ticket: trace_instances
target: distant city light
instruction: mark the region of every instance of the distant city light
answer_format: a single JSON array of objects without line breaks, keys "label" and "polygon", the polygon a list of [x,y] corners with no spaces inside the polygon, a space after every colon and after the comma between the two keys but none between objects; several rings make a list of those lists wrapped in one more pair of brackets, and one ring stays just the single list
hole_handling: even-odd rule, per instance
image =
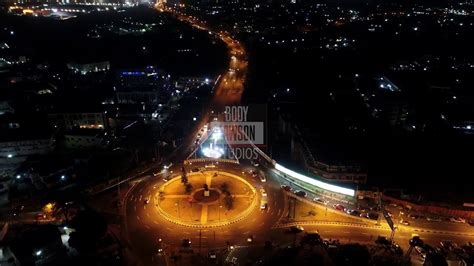
[{"label": "distant city light", "polygon": [[12,158],[14,156],[12,154],[8,154],[7,156],[8,158]]},{"label": "distant city light", "polygon": [[17,175],[16,178],[16,179],[20,179],[21,177],[21,175]]},{"label": "distant city light", "polygon": [[198,119],[195,117],[193,117],[193,121],[196,121]]},{"label": "distant city light", "polygon": [[62,175],[61,178],[63,181],[65,179],[65,175]]},{"label": "distant city light", "polygon": [[42,250],[38,250],[35,254],[36,256],[40,256],[42,254]]}]

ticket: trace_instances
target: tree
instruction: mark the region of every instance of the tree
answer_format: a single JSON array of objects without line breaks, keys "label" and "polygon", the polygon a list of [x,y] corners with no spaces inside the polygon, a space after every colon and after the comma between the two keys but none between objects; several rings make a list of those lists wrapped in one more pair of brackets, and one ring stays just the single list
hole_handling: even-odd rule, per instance
[{"label": "tree", "polygon": [[232,196],[228,195],[227,194],[224,198],[224,203],[228,211],[229,210],[233,208],[233,201],[234,201]]},{"label": "tree", "polygon": [[228,184],[224,182],[224,183],[221,184],[220,188],[222,192],[227,194],[228,191],[229,193],[229,188]]},{"label": "tree", "polygon": [[186,184],[188,183],[188,178],[186,172],[183,172],[181,176],[181,183]]},{"label": "tree", "polygon": [[363,245],[357,243],[355,244],[347,244],[339,246],[335,255],[333,259],[336,265],[369,265],[370,254],[367,247]]},{"label": "tree", "polygon": [[189,194],[187,195],[191,194],[193,188],[192,184],[188,183],[186,184],[185,185],[185,190],[186,194]]},{"label": "tree", "polygon": [[301,238],[300,242],[301,246],[303,246],[308,245],[311,249],[311,250],[316,246],[321,244],[322,242],[320,235],[317,233],[307,233]]},{"label": "tree", "polygon": [[69,245],[74,248],[80,253],[84,255],[94,254],[97,250],[97,245],[102,237],[106,234],[108,226],[107,222],[104,217],[99,214],[95,211],[86,209],[86,210],[81,211],[71,220],[70,227],[75,229],[76,231],[70,234]]}]

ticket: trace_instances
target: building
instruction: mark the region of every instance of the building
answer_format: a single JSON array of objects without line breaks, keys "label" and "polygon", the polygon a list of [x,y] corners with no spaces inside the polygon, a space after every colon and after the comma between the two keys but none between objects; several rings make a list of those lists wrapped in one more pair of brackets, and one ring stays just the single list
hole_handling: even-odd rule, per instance
[{"label": "building", "polygon": [[190,77],[181,77],[176,80],[175,82],[175,86],[177,89],[184,90],[188,90],[192,88],[198,87],[204,85],[210,84],[212,81],[212,80],[208,78]]},{"label": "building", "polygon": [[327,181],[361,184],[365,184],[367,180],[367,172],[362,163],[356,160],[351,147],[342,143],[335,143],[329,140],[318,139],[315,135],[307,131],[303,132],[296,128],[294,137],[293,135],[291,149],[292,157],[301,160],[305,169],[309,172]]},{"label": "building", "polygon": [[16,170],[14,183],[19,191],[25,188],[34,188],[39,190],[65,184],[74,176],[74,160],[72,157],[59,154],[49,154],[45,155],[37,155],[29,156],[27,160]]},{"label": "building", "polygon": [[48,114],[48,118],[50,122],[53,126],[65,129],[79,128],[100,129],[108,129],[108,121],[106,116],[107,110],[106,112],[102,106],[95,106],[89,105],[86,107],[84,106],[71,105],[67,106],[60,106],[55,109]]},{"label": "building", "polygon": [[38,154],[46,154],[52,150],[54,142],[51,132],[39,130],[34,131],[27,128],[23,128],[16,124],[17,128],[4,129],[0,130],[0,168],[4,171],[12,171],[19,165],[26,160],[28,156]]},{"label": "building", "polygon": [[90,73],[94,73],[108,71],[110,68],[110,62],[108,61],[102,61],[104,62],[83,63],[78,63],[72,62],[67,64],[68,69],[72,70],[75,74],[76,73],[83,75],[86,75]]},{"label": "building", "polygon": [[129,71],[119,71],[118,76],[116,91],[117,102],[120,103],[133,104],[140,103],[156,105],[164,99],[167,100],[172,91],[172,86],[170,80],[171,78],[169,74],[152,66],[149,66],[144,69]]},{"label": "building", "polygon": [[103,139],[104,131],[100,129],[75,128],[70,130],[66,131],[64,135],[64,144],[66,148],[77,149],[81,149],[96,148],[103,147]]},{"label": "building", "polygon": [[406,98],[400,89],[391,81],[387,77],[383,76],[371,80],[367,80],[358,82],[356,88],[360,95],[363,101],[373,118],[377,120],[385,122],[393,126],[404,126],[408,114],[409,106]]},{"label": "building", "polygon": [[[306,109],[300,106],[290,105],[281,106],[277,127],[280,141],[287,138],[287,142],[279,146],[289,146],[289,153],[287,149],[280,157],[285,160],[290,160],[296,163],[308,173],[318,177],[324,181],[338,183],[366,184],[367,179],[367,170],[364,163],[365,153],[364,155],[363,137],[353,136],[342,132],[342,130],[336,132],[329,130],[325,132],[325,127],[319,124],[316,126],[313,120],[308,123]],[[277,157],[276,160],[281,159]]]}]

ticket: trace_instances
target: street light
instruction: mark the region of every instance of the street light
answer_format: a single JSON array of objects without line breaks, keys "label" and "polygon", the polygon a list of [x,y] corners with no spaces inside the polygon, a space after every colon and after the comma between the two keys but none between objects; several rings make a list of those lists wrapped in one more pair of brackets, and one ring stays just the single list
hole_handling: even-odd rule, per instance
[{"label": "street light", "polygon": [[219,219],[219,223],[221,218],[220,217],[220,211],[221,213],[220,209],[221,210],[223,206],[221,204],[219,207],[218,213]]},{"label": "street light", "polygon": [[177,210],[178,218],[180,218],[180,214],[179,209],[180,205],[179,207],[179,200],[176,204],[175,202],[175,206],[177,206]]}]

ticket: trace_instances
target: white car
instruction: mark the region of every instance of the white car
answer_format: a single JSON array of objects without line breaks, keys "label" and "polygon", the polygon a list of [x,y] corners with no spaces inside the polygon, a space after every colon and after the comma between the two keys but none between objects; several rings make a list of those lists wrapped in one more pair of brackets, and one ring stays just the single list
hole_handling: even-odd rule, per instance
[{"label": "white car", "polygon": [[262,196],[264,197],[268,196],[267,195],[266,191],[262,188],[260,190]]},{"label": "white car", "polygon": [[174,164],[172,163],[168,163],[170,164],[165,164],[163,167],[163,169],[168,169]]},{"label": "white car", "polygon": [[264,175],[262,173],[260,176],[260,181],[262,182],[266,182],[266,179]]}]

